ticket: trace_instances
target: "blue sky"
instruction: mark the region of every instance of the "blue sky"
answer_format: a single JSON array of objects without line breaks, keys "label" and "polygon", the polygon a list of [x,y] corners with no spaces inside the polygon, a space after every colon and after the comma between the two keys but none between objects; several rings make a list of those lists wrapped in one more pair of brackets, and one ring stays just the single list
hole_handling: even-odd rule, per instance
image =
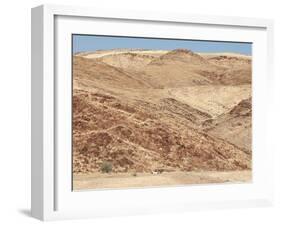
[{"label": "blue sky", "polygon": [[185,40],[159,39],[151,38],[140,38],[122,37],[106,36],[84,35],[73,35],[73,53],[88,51],[102,50],[126,48],[141,49],[152,49],[171,50],[181,48],[192,50],[194,52],[230,52],[251,55],[252,51],[252,43],[230,42],[207,41]]}]

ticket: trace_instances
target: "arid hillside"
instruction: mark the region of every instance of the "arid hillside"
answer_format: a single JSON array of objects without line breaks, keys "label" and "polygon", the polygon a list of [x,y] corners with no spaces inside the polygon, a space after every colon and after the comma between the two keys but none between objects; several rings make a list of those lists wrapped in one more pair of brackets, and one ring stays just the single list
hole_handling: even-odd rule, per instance
[{"label": "arid hillside", "polygon": [[135,50],[119,49],[121,50],[101,51],[80,53],[73,56],[73,174],[78,175],[101,172],[101,167],[104,162],[109,162],[114,173],[150,173],[156,171],[166,172],[181,171],[187,172],[194,171],[224,171],[251,170],[251,57],[234,54],[198,54],[186,49],[178,49],[170,51],[158,50]]}]

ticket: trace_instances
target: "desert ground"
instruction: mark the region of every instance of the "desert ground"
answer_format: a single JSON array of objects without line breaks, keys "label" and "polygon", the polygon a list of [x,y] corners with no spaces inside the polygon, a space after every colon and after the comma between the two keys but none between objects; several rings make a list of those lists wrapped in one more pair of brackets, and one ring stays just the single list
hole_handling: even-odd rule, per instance
[{"label": "desert ground", "polygon": [[88,190],[98,188],[104,189],[109,188],[141,188],[145,186],[153,187],[168,186],[177,186],[191,184],[205,184],[232,183],[236,183],[251,182],[251,171],[247,170],[242,171],[232,171],[222,172],[214,171],[192,172],[184,172],[180,171],[168,172],[163,172],[163,173],[154,175],[149,173],[142,173],[136,174],[124,173],[104,174],[96,173],[80,175],[74,175],[74,186],[75,190]]},{"label": "desert ground", "polygon": [[252,113],[251,94],[251,56],[230,53],[195,53],[187,49],[163,50],[145,50],[117,49],[73,54],[73,190],[112,188],[118,188],[212,183],[243,182],[251,181],[252,152],[251,147]]}]

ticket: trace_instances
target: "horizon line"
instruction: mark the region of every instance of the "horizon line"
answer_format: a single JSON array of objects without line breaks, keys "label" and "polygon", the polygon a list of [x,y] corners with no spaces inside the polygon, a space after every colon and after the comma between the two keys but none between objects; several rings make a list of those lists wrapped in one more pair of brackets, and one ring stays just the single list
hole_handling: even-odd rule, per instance
[{"label": "horizon line", "polygon": [[73,55],[84,53],[98,53],[103,51],[105,52],[109,51],[107,52],[118,50],[121,52],[124,51],[124,52],[135,51],[165,51],[169,52],[177,50],[187,50],[197,54],[232,54],[246,56],[252,56],[251,54],[247,54],[236,52],[225,51],[209,52],[200,52],[194,51],[190,49],[186,48],[165,49],[154,49],[136,48],[113,48],[111,49],[105,49],[89,50],[74,52],[73,50]]}]

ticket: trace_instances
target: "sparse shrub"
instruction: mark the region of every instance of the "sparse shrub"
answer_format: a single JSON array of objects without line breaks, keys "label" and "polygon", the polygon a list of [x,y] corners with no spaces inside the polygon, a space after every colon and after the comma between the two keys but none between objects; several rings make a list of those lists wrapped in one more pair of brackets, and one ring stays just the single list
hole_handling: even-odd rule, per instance
[{"label": "sparse shrub", "polygon": [[135,172],[131,175],[134,177],[138,176],[137,175],[137,173]]},{"label": "sparse shrub", "polygon": [[112,170],[112,163],[107,161],[106,161],[102,163],[101,166],[101,171],[104,173],[110,173]]}]

